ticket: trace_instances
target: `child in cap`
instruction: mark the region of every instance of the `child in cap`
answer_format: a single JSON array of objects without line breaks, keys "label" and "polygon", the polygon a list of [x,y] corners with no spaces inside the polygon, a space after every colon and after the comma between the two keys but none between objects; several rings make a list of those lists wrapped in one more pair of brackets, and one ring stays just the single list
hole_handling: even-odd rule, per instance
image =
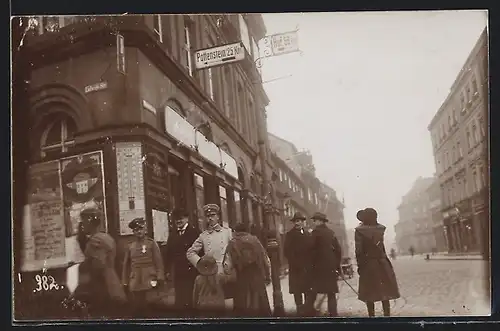
[{"label": "child in cap", "polygon": [[225,307],[225,297],[223,287],[224,283],[227,282],[229,277],[223,274],[218,273],[218,266],[216,260],[211,256],[204,255],[198,262],[196,267],[199,273],[195,280],[193,291],[193,304],[195,309],[202,315],[206,317],[211,317],[215,315],[219,316],[224,313]]}]

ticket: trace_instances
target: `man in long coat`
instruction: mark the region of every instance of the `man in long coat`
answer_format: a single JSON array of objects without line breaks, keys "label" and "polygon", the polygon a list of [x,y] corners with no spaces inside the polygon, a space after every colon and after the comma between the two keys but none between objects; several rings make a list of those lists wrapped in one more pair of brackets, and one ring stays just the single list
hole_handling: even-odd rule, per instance
[{"label": "man in long coat", "polygon": [[198,237],[200,233],[198,229],[188,223],[188,213],[182,209],[175,209],[172,213],[172,218],[176,225],[176,231],[172,232],[168,238],[163,256],[165,269],[167,273],[173,272],[173,283],[175,290],[175,307],[184,313],[189,312],[192,308],[192,296],[194,281],[198,273],[195,267],[189,261],[186,256],[187,251]]},{"label": "man in long coat", "polygon": [[[215,204],[206,204],[203,208],[208,225],[208,228],[199,235],[191,246],[186,252],[186,256],[190,263],[195,267],[203,255],[211,256],[216,260],[219,274],[223,274],[232,270],[232,265],[230,259],[226,254],[226,249],[229,242],[232,238],[232,230],[224,225],[220,225],[219,221],[220,217],[220,207]],[[230,289],[231,285],[227,285],[226,290],[226,300],[233,300],[231,299]],[[230,301],[225,301],[228,306]]]},{"label": "man in long coat", "polygon": [[310,251],[311,253],[311,234],[304,229],[304,222],[306,218],[301,212],[296,212],[290,221],[294,223],[294,227],[286,233],[284,243],[284,254],[288,262],[289,270],[289,293],[293,294],[298,314],[313,311],[314,299],[311,290],[310,282],[311,262]]},{"label": "man in long coat", "polygon": [[311,254],[312,266],[312,273],[314,276],[312,279],[312,285],[314,296],[319,293],[327,294],[328,304],[328,314],[333,317],[337,316],[337,304],[336,295],[339,291],[337,280],[341,272],[341,260],[342,256],[341,247],[338,240],[335,235],[334,231],[327,227],[326,223],[329,221],[324,213],[317,212],[310,218],[314,221],[315,227],[312,233],[312,250]]}]

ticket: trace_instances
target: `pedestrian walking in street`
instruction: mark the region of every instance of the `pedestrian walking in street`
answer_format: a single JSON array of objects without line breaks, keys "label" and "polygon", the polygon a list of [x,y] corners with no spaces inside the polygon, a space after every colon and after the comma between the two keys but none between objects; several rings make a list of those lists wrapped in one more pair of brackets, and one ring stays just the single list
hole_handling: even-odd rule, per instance
[{"label": "pedestrian walking in street", "polygon": [[187,251],[198,237],[200,233],[198,229],[188,223],[188,214],[184,209],[178,208],[173,210],[171,216],[176,225],[176,230],[169,235],[163,254],[165,271],[167,272],[168,278],[173,274],[173,284],[175,291],[175,306],[179,313],[188,315],[192,308],[192,296],[194,281],[198,273],[196,267],[189,262],[186,256]]},{"label": "pedestrian walking in street", "polygon": [[267,317],[271,316],[271,310],[267,293],[266,286],[271,280],[271,267],[269,258],[266,251],[257,237],[248,233],[247,227],[243,223],[239,223],[235,226],[233,237],[230,241],[227,248],[227,255],[230,259],[235,272],[236,280],[236,284],[234,288],[234,308],[236,316],[259,317]]},{"label": "pedestrian walking in street", "polygon": [[296,212],[290,221],[294,223],[294,227],[286,233],[284,244],[284,253],[289,265],[289,293],[293,294],[295,303],[297,308],[297,314],[307,314],[313,311],[314,307],[314,297],[311,290],[311,234],[304,229],[304,223],[306,218],[301,212]]},{"label": "pedestrian walking in street", "polygon": [[[207,229],[201,233],[187,251],[186,256],[190,263],[196,267],[198,262],[203,255],[210,256],[214,258],[217,264],[219,274],[231,273],[232,269],[230,258],[225,255],[227,246],[232,237],[232,231],[229,227],[224,226],[219,223],[220,217],[220,207],[215,204],[206,204],[203,208],[207,222]],[[229,306],[233,296],[233,282],[229,281],[224,284],[225,289],[226,303]]]},{"label": "pedestrian walking in street", "polygon": [[162,286],[164,281],[164,268],[160,250],[156,242],[151,238],[147,237],[146,223],[144,218],[135,218],[129,224],[129,228],[133,230],[135,240],[130,243],[125,253],[122,274],[122,282],[128,291],[136,312],[141,315],[147,313],[149,307],[148,296]]},{"label": "pedestrian walking in street", "polygon": [[371,317],[375,315],[375,302],[381,301],[383,306],[384,316],[390,316],[390,300],[396,299],[400,297],[396,276],[392,265],[386,253],[384,242],[384,235],[386,227],[377,221],[377,213],[375,209],[368,208],[358,211],[357,218],[363,223],[355,228],[355,252],[358,266],[359,282],[358,299],[366,303],[369,316]]},{"label": "pedestrian walking in street", "polygon": [[192,296],[193,305],[195,312],[195,316],[200,317],[221,317],[227,315],[225,299],[224,286],[225,283],[230,280],[230,276],[220,273],[219,270],[218,264],[214,257],[207,255],[205,255],[197,261],[197,269],[199,274],[196,278],[194,284]]},{"label": "pedestrian walking in street", "polygon": [[76,300],[86,303],[88,307],[88,312],[91,317],[118,317],[125,311],[126,297],[125,293],[115,269],[116,248],[116,244],[113,238],[108,234],[102,232],[98,229],[102,221],[102,215],[101,211],[92,208],[83,210],[80,215],[81,219],[78,229],[78,233],[79,243],[86,259],[79,265],[79,282],[72,297]]},{"label": "pedestrian walking in street", "polygon": [[312,269],[312,276],[311,281],[313,292],[313,298],[320,294],[326,294],[328,301],[328,312],[330,316],[337,317],[337,304],[336,293],[339,293],[338,280],[338,276],[342,275],[341,264],[342,254],[341,247],[337,238],[332,230],[325,225],[329,221],[324,213],[318,212],[311,217],[315,226],[312,232],[312,247],[311,251]]}]

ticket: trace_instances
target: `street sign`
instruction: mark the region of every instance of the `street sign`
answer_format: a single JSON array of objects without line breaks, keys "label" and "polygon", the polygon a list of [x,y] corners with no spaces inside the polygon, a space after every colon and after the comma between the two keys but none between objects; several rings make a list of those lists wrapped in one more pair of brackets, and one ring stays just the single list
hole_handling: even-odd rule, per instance
[{"label": "street sign", "polygon": [[195,56],[195,65],[197,69],[203,69],[225,64],[231,63],[243,60],[245,56],[245,52],[244,47],[242,42],[239,42],[230,44],[203,49],[196,51]]},{"label": "street sign", "polygon": [[286,54],[299,51],[298,36],[298,31],[292,31],[290,32],[280,33],[267,36],[261,39],[259,43],[260,45],[261,53],[264,57],[268,57]]}]

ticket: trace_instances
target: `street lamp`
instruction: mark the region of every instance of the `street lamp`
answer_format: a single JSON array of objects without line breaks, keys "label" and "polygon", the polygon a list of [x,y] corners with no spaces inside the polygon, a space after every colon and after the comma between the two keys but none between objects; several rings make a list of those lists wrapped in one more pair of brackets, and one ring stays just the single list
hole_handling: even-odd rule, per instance
[{"label": "street lamp", "polygon": [[[274,316],[284,316],[284,308],[283,297],[281,289],[279,253],[280,252],[275,223],[276,208],[273,205],[272,193],[270,189],[269,180],[267,174],[267,166],[265,158],[265,144],[264,139],[260,138],[258,142],[259,148],[261,172],[262,172],[262,181],[265,197],[263,202],[264,212],[263,211],[264,217],[263,222],[267,239],[266,246],[271,264],[271,277],[273,292],[273,296]],[[261,137],[263,134],[261,131]]]}]

